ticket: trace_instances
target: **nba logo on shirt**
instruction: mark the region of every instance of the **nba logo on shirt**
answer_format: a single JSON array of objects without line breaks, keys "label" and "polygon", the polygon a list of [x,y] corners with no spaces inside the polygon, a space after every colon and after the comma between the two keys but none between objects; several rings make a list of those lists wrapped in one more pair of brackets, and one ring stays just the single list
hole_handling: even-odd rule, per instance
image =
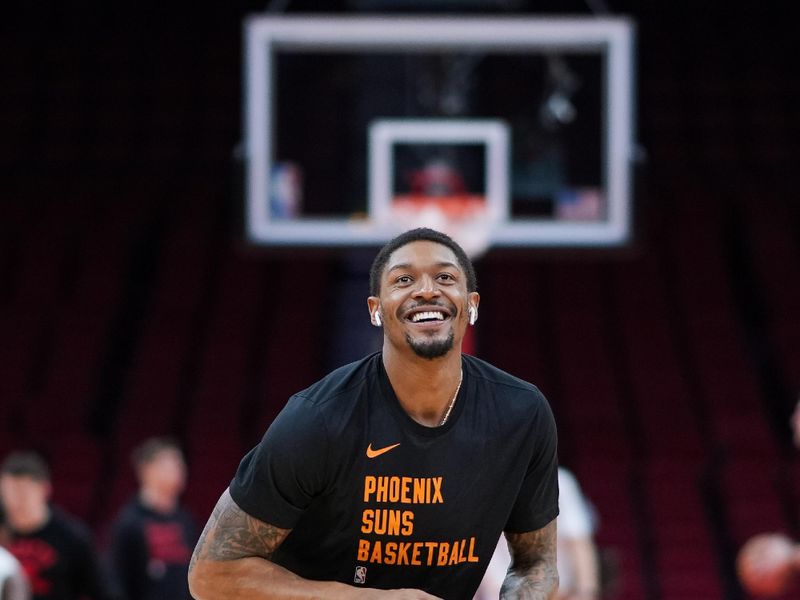
[{"label": "nba logo on shirt", "polygon": [[366,574],[367,568],[363,566],[357,566],[355,570],[354,583],[364,584],[366,579]]}]

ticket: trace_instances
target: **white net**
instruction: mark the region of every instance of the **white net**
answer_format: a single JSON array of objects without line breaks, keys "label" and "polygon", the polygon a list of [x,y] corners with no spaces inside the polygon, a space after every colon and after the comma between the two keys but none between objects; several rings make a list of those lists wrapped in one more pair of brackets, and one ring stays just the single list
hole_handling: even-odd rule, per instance
[{"label": "white net", "polygon": [[395,204],[392,208],[392,227],[396,229],[397,233],[418,227],[428,227],[447,234],[457,242],[472,260],[479,258],[488,250],[491,240],[491,223],[488,218],[484,207],[479,208],[454,214],[433,201],[422,205],[411,205]]}]

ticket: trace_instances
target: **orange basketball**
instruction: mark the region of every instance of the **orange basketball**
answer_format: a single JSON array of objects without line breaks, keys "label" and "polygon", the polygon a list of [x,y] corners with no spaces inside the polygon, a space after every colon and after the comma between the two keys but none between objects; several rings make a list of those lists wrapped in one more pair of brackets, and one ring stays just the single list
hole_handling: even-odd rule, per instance
[{"label": "orange basketball", "polygon": [[796,551],[795,544],[788,536],[778,533],[763,533],[751,537],[740,549],[737,558],[737,569],[740,580],[746,591],[754,596],[765,598],[774,597],[785,593],[793,582],[795,574],[794,565],[794,559]]}]

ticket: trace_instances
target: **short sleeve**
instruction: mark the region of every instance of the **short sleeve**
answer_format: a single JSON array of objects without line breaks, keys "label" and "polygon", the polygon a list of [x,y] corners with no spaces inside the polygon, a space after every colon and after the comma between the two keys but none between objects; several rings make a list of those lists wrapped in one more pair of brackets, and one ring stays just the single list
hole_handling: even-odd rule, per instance
[{"label": "short sleeve", "polygon": [[230,485],[230,494],[238,506],[253,517],[281,528],[290,529],[294,527],[313,499],[324,490],[326,483],[325,472],[329,449],[328,438],[321,415],[304,397],[294,395],[273,422],[258,445],[244,456]]},{"label": "short sleeve", "polygon": [[506,525],[505,531],[520,533],[540,529],[557,517],[559,512],[558,499],[558,478],[557,433],[555,421],[549,406],[542,395],[541,400],[531,430],[533,449],[526,474]]}]

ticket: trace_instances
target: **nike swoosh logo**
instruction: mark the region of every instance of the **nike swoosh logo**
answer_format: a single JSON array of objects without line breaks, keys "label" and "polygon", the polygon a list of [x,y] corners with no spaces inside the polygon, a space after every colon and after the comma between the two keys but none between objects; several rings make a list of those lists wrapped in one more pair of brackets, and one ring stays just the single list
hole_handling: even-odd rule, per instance
[{"label": "nike swoosh logo", "polygon": [[386,453],[399,446],[401,444],[398,443],[378,449],[373,450],[370,442],[366,452],[367,457],[371,459],[379,456]]}]

